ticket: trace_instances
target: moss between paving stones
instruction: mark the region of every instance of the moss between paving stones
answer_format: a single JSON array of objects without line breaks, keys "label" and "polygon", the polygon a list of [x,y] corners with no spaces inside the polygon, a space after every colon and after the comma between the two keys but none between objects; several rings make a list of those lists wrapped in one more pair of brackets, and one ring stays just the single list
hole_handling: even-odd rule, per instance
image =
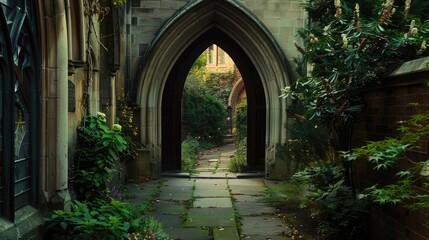
[{"label": "moss between paving stones", "polygon": [[196,189],[194,193],[194,197],[199,198],[208,198],[225,197],[230,197],[229,191],[225,189],[226,190],[210,190],[204,189],[202,190]]},{"label": "moss between paving stones", "polygon": [[[169,235],[171,239],[180,240],[211,240],[211,238],[209,235],[209,231],[205,229],[191,228],[166,228],[168,229],[164,229]],[[228,239],[223,239],[226,240]]]},{"label": "moss between paving stones", "polygon": [[234,216],[234,212],[232,208],[189,208],[187,219],[184,225],[186,227],[235,227],[236,225]]},{"label": "moss between paving stones", "polygon": [[194,208],[232,208],[233,206],[230,198],[196,198],[193,204]]},{"label": "moss between paving stones", "polygon": [[154,211],[152,211],[156,214],[176,215],[181,215],[185,214],[187,210],[184,203],[169,201],[159,201],[161,202],[154,203],[153,206]]}]

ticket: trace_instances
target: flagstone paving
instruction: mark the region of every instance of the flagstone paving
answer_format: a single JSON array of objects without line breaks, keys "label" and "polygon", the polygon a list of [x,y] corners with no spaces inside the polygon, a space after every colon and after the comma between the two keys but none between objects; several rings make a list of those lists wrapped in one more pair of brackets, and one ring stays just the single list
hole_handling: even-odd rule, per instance
[{"label": "flagstone paving", "polygon": [[[276,240],[281,239],[289,240],[291,231],[288,225],[277,218],[276,210],[264,201],[266,187],[265,180],[261,178],[246,178],[238,179],[241,175],[227,172],[229,160],[235,156],[235,147],[232,143],[227,145],[201,152],[198,157],[198,173],[190,175],[186,173],[172,174],[159,180],[146,183],[129,185],[130,201],[134,204],[142,203],[148,201],[152,203],[152,215],[161,222],[172,240],[234,240],[247,239]],[[247,177],[251,175],[243,175]]]},{"label": "flagstone paving", "polygon": [[162,223],[166,232],[175,240],[229,240],[252,239],[274,240],[279,239],[290,240],[290,228],[276,216],[276,210],[264,202],[265,186],[263,179],[214,179],[194,178],[190,179],[184,178],[164,178],[160,180],[132,187],[133,194],[136,198],[130,200],[135,203],[140,199],[148,199],[147,195],[152,196],[152,215]]}]

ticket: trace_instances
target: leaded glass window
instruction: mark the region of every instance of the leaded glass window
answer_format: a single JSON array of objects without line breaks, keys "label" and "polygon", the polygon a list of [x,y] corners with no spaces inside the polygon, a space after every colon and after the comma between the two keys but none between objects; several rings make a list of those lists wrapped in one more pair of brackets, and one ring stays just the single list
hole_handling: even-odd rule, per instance
[{"label": "leaded glass window", "polygon": [[[0,111],[0,210],[3,209],[4,195],[4,191],[3,180],[4,182],[3,176],[4,178],[3,169],[3,119],[3,111]],[[3,88],[3,83],[4,77],[3,79],[4,74],[1,65],[0,66],[0,109],[3,109],[3,95],[4,97]],[[0,54],[0,59],[4,58],[2,53],[0,53]],[[0,38],[0,45],[2,44],[1,37]],[[0,32],[2,28],[0,26]],[[1,64],[2,60],[0,60]]]},{"label": "leaded glass window", "polygon": [[207,64],[215,64],[215,58],[214,45],[211,45],[207,50]]},{"label": "leaded glass window", "polygon": [[226,63],[225,56],[226,54],[224,50],[218,47],[218,65],[222,65]]},{"label": "leaded glass window", "polygon": [[8,53],[8,56],[0,55],[0,69],[1,73],[0,82],[1,129],[0,139],[1,143],[0,162],[0,215],[13,220],[14,216],[14,211],[22,207],[36,202],[38,165],[37,164],[37,130],[38,88],[35,47],[35,15],[35,2],[30,0],[8,1],[0,0],[0,29],[0,53]]}]

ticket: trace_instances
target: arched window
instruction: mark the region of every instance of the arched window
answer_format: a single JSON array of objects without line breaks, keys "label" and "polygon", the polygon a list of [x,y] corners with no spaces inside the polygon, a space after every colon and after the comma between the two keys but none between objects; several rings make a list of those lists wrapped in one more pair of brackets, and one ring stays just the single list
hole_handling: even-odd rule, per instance
[{"label": "arched window", "polygon": [[34,1],[29,0],[25,1],[2,1],[0,11],[0,69],[1,75],[0,79],[1,131],[0,172],[0,216],[13,220],[16,210],[25,206],[37,204],[38,164],[38,108],[39,102],[37,58],[35,39],[36,20]]}]

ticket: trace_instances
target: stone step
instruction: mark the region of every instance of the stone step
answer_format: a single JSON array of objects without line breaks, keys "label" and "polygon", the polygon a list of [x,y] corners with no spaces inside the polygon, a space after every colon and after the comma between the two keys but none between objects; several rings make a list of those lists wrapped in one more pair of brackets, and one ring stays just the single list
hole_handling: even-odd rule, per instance
[{"label": "stone step", "polygon": [[234,173],[218,172],[213,174],[212,172],[199,172],[201,173],[192,174],[192,178],[204,178],[211,179],[218,178],[222,179],[229,178],[237,178],[237,175]]},{"label": "stone step", "polygon": [[234,143],[235,138],[234,137],[232,134],[228,134],[224,136],[224,142],[227,144]]},{"label": "stone step", "polygon": [[212,167],[214,168],[196,168],[197,171],[204,172],[211,172],[216,170],[217,171],[225,171],[230,169],[226,168],[216,168]]}]

